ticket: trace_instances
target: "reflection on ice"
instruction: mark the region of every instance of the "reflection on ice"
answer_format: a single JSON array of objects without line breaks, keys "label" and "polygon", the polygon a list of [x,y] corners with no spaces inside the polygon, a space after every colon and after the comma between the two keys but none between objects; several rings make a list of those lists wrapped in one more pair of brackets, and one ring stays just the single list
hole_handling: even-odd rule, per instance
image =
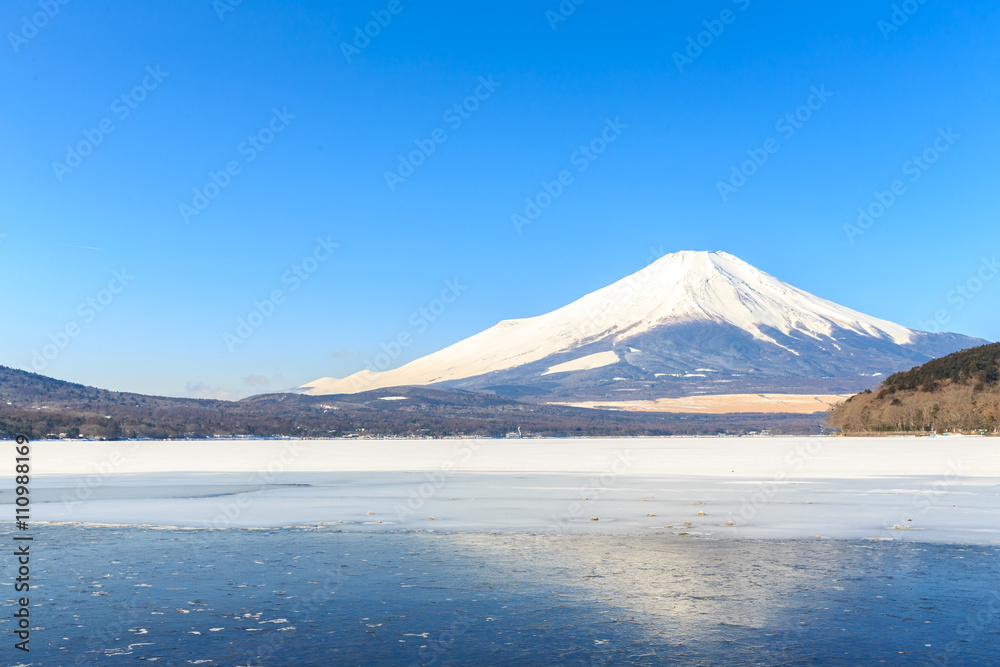
[{"label": "reflection on ice", "polygon": [[[179,531],[77,526],[41,526],[37,534],[48,550],[31,574],[45,583],[44,626],[31,650],[38,664],[110,665],[157,659],[173,665],[196,659],[216,664],[286,664],[282,657],[294,655],[299,664],[544,664],[548,665],[775,664],[799,664],[820,659],[838,665],[906,661],[952,664],[983,663],[998,652],[1000,593],[989,597],[1000,577],[1000,547],[853,541],[715,539],[672,536],[362,533],[308,529]],[[109,595],[98,600],[85,595],[99,580]],[[976,642],[965,641],[970,616],[976,618]],[[0,614],[0,632],[9,631],[11,618]]]}]

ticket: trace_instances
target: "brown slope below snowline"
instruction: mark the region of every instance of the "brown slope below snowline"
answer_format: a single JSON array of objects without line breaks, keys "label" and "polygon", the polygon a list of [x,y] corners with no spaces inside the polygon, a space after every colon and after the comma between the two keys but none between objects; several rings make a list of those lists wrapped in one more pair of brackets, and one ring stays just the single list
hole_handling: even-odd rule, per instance
[{"label": "brown slope below snowline", "polygon": [[962,383],[946,380],[931,392],[916,389],[885,391],[858,394],[832,410],[829,420],[830,425],[849,434],[860,434],[878,432],[953,432],[970,433],[982,431],[995,434],[1000,424],[1000,387],[994,386],[977,389],[974,382]]},{"label": "brown slope below snowline", "polygon": [[892,432],[974,432],[997,433],[1000,428],[1000,342],[967,349],[932,360],[910,370],[892,374],[886,378],[875,393],[868,391],[853,397],[831,411],[830,424],[849,433]]}]

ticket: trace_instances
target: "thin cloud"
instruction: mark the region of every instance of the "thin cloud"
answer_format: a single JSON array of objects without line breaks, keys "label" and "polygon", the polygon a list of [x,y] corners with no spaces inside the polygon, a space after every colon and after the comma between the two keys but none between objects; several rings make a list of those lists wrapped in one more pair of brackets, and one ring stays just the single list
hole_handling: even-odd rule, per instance
[{"label": "thin cloud", "polygon": [[211,399],[235,401],[243,398],[246,394],[212,387],[201,381],[188,381],[185,385],[185,390],[184,397],[191,398]]},{"label": "thin cloud", "polygon": [[104,249],[99,248],[70,244],[58,244],[64,247],[76,248],[95,251],[101,251]]}]

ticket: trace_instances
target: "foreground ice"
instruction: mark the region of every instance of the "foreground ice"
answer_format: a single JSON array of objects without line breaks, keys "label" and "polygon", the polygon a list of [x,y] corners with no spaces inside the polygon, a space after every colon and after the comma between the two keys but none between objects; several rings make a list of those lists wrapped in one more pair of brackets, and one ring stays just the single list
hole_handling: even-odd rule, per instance
[{"label": "foreground ice", "polygon": [[[750,538],[871,538],[983,544],[1000,540],[1000,440],[976,437],[774,438],[679,438],[496,440],[327,440],[34,443],[32,449],[32,521],[195,527],[267,527],[326,524],[338,530],[376,532],[407,531],[641,535],[653,533]],[[13,503],[10,477],[0,491],[0,503]]]},{"label": "foreground ice", "polygon": [[[543,539],[532,535],[464,533],[342,533],[328,528],[244,530],[153,530],[130,527],[36,526],[32,568],[31,653],[22,664],[109,667],[120,665],[468,665],[660,666],[665,665],[994,665],[1000,652],[999,546],[822,540],[696,540],[668,535],[568,535]],[[0,596],[0,634],[13,637],[15,602]],[[17,565],[9,565],[4,580],[13,582]],[[0,527],[0,540],[10,540],[9,532]]]}]

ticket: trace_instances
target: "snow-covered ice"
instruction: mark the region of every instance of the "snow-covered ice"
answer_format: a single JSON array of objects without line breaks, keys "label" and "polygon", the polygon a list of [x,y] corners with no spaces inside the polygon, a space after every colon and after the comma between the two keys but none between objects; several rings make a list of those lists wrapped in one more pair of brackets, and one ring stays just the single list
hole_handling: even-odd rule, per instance
[{"label": "snow-covered ice", "polygon": [[[661,533],[750,538],[868,538],[971,543],[1000,542],[1000,440],[982,437],[924,437],[858,438],[829,437],[677,438],[617,439],[411,440],[270,440],[139,442],[39,442],[32,446],[32,521],[195,527],[264,527],[309,525],[364,532],[409,531],[635,535]],[[0,491],[4,504],[14,501],[9,478]]]}]

